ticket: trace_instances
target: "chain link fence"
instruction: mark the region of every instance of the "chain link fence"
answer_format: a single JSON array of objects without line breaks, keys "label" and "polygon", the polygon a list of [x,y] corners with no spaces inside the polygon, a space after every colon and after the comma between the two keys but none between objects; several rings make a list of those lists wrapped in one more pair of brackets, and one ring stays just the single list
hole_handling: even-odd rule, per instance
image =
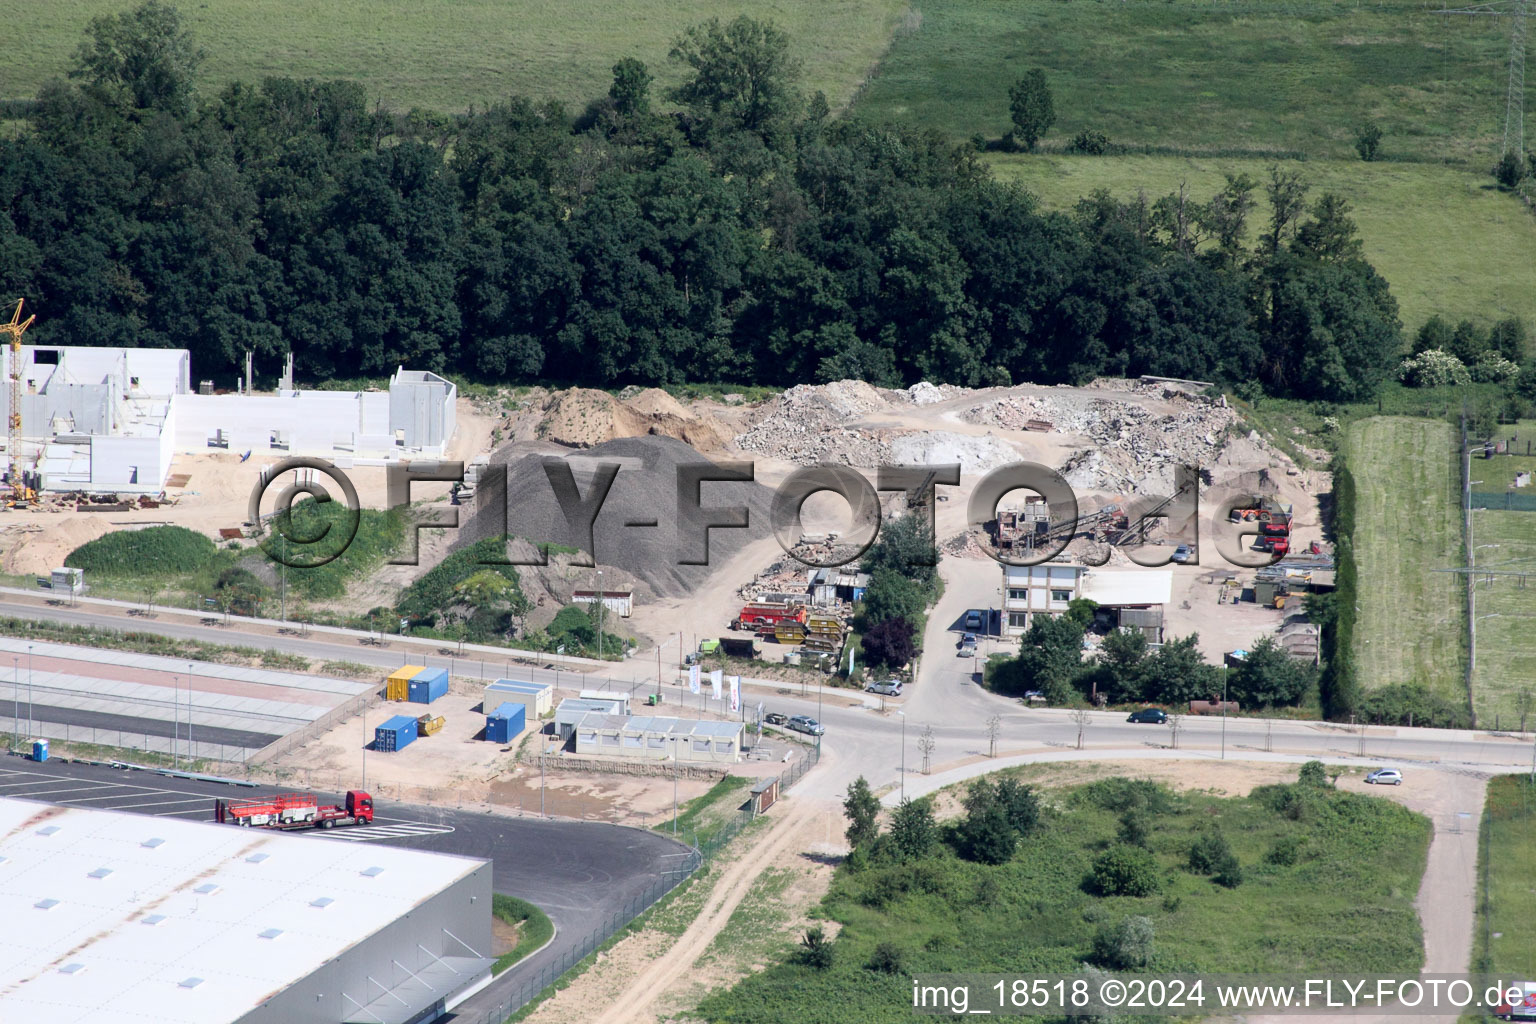
[{"label": "chain link fence", "polygon": [[[456,1024],[501,1024],[544,993],[548,988],[690,876],[750,823],[755,816],[749,806],[699,841],[697,834],[682,867],[664,872],[640,894],[630,899],[622,910],[615,911],[568,949],[524,978],[519,977],[514,987],[504,994],[495,1006],[465,1014],[453,1014],[446,1018]],[[780,792],[787,790],[819,761],[819,745],[805,748],[803,756],[792,763],[780,777]],[[508,972],[516,976],[519,968],[515,965]]]}]

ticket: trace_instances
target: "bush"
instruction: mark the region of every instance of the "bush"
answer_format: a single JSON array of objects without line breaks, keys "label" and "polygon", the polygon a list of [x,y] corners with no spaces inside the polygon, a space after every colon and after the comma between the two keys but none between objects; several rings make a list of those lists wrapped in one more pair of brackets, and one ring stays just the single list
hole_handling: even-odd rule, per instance
[{"label": "bush", "polygon": [[1068,144],[1066,148],[1068,152],[1089,155],[1102,155],[1109,151],[1110,145],[1109,139],[1104,133],[1091,129],[1082,129]]},{"label": "bush", "polygon": [[1515,378],[1520,372],[1519,365],[1494,351],[1490,350],[1484,352],[1470,370],[1470,376],[1474,382],[1485,383],[1501,383]]},{"label": "bush", "polygon": [[801,962],[818,970],[826,970],[831,968],[834,962],[833,943],[825,934],[824,929],[818,925],[806,930],[801,939],[801,948],[799,955]]},{"label": "bush", "polygon": [[64,565],[104,576],[162,577],[194,572],[206,566],[217,552],[213,540],[184,527],[167,525],[110,533],[78,547],[65,558]]},{"label": "bush", "polygon": [[1303,764],[1298,773],[1298,784],[1316,788],[1330,788],[1331,786],[1327,776],[1326,767],[1321,761],[1313,760]]},{"label": "bush", "polygon": [[1437,387],[1451,385],[1465,385],[1471,383],[1471,374],[1463,362],[1455,356],[1440,349],[1430,349],[1402,362],[1398,372],[1399,380],[1411,387]]},{"label": "bush", "polygon": [[1095,963],[1113,970],[1135,970],[1150,966],[1154,952],[1154,929],[1150,918],[1138,915],[1124,918],[1114,926],[1099,929],[1093,940],[1092,958]]},{"label": "bush", "polygon": [[1265,855],[1266,862],[1276,866],[1285,867],[1292,866],[1299,860],[1302,843],[1298,837],[1292,836],[1282,836],[1272,845]]},{"label": "bush", "polygon": [[881,941],[876,945],[866,966],[870,970],[882,973],[894,975],[903,973],[904,958],[900,948],[890,941]]},{"label": "bush", "polygon": [[1078,799],[1108,811],[1120,813],[1132,810],[1142,810],[1152,815],[1165,813],[1172,805],[1172,794],[1163,786],[1150,780],[1116,776],[1091,782],[1079,791]]},{"label": "bush", "polygon": [[1212,827],[1201,834],[1192,845],[1188,859],[1189,869],[1197,873],[1208,875],[1213,874],[1225,860],[1232,857],[1230,847],[1220,830]]},{"label": "bush", "polygon": [[1224,887],[1229,889],[1238,887],[1243,881],[1243,873],[1239,863],[1234,855],[1230,853],[1217,865],[1213,876],[1213,880]]},{"label": "bush", "polygon": [[1498,182],[1505,188],[1513,189],[1525,175],[1526,168],[1525,163],[1513,150],[1504,153],[1491,172]]},{"label": "bush", "polygon": [[1378,154],[1383,133],[1381,127],[1375,121],[1367,121],[1356,127],[1356,146],[1357,152],[1363,161],[1370,162],[1374,160]]},{"label": "bush", "polygon": [[1157,892],[1160,887],[1158,867],[1151,853],[1141,848],[1118,843],[1103,853],[1094,863],[1090,879],[1090,887],[1102,896],[1146,896]]},{"label": "bush", "polygon": [[1118,840],[1123,844],[1145,848],[1149,848],[1150,836],[1150,826],[1146,813],[1132,809],[1121,815],[1118,831]]}]

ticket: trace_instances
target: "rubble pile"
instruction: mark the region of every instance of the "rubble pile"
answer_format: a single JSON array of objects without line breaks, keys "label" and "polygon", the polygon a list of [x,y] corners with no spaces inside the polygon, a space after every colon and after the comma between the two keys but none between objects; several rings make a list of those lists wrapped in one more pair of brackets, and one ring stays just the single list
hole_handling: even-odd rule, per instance
[{"label": "rubble pile", "polygon": [[1048,421],[1057,432],[1084,436],[1089,443],[1058,468],[1073,486],[1084,490],[1124,493],[1164,492],[1173,484],[1173,467],[1180,464],[1207,467],[1215,463],[1225,447],[1228,429],[1236,415],[1221,402],[1149,384],[1123,389],[1135,393],[1144,391],[1180,405],[1178,414],[1159,415],[1134,402],[1110,399],[1060,400],[1042,396],[1009,396],[978,404],[960,413],[962,421],[1021,430],[1032,421]]},{"label": "rubble pile", "polygon": [[1001,440],[992,436],[978,437],[943,431],[925,431],[899,435],[891,442],[891,454],[897,464],[914,465],[941,465],[959,463],[965,476],[984,474],[997,467],[1020,461],[1018,452]]},{"label": "rubble pile", "polygon": [[821,385],[799,385],[783,393],[766,413],[749,430],[735,438],[737,448],[804,465],[825,461],[869,468],[890,460],[889,444],[879,431],[847,429],[844,425],[888,408],[889,395],[906,396],[907,392],[883,392],[865,382],[848,380]]}]

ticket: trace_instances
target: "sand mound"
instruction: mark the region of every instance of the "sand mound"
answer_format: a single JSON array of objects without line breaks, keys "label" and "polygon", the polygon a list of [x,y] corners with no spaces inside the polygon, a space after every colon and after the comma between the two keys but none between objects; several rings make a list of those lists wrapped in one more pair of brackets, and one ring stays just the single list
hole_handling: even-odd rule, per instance
[{"label": "sand mound", "polygon": [[627,403],[604,392],[578,388],[554,394],[545,405],[538,429],[538,435],[566,446],[586,448],[617,439],[652,435],[676,438],[702,450],[721,450],[729,441],[729,432],[710,420],[694,416],[663,391],[653,389],[643,392]]},{"label": "sand mound", "polygon": [[[632,586],[641,597],[678,597],[697,590],[713,571],[746,544],[769,535],[770,490],[758,483],[708,482],[702,485],[700,502],[705,508],[746,506],[749,528],[709,530],[709,565],[679,565],[677,469],[682,464],[705,464],[710,461],[684,442],[665,436],[644,436],[603,442],[578,455],[565,455],[581,494],[589,494],[598,461],[618,461],[620,469],[595,521],[593,531],[596,560],[605,568],[604,587]],[[508,508],[504,526],[498,510],[476,506],[463,533],[465,543],[507,532],[537,543],[576,546],[576,539],[570,536],[542,463],[549,455],[528,454],[521,446],[509,445],[490,456],[493,463],[507,465]],[[592,586],[590,570],[575,569],[573,582],[562,586]],[[626,523],[654,520],[656,526],[626,526]],[[607,566],[621,571],[609,575]]]},{"label": "sand mound", "polygon": [[625,404],[634,411],[653,416],[672,416],[682,420],[693,420],[698,418],[668,393],[658,388],[649,388],[628,399]]}]

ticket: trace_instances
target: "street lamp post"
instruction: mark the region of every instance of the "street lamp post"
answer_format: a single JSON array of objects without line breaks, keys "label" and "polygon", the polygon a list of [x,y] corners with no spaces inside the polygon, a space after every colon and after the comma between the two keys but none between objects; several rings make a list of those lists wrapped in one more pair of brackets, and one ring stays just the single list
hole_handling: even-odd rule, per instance
[{"label": "street lamp post", "polygon": [[36,728],[33,723],[34,713],[33,686],[32,667],[32,657],[33,645],[28,644],[28,682],[29,686],[28,695],[28,732],[29,738]]},{"label": "street lamp post", "polygon": [[673,765],[674,769],[673,774],[674,787],[673,798],[673,815],[672,832],[675,838],[678,828],[678,776],[677,753],[675,744],[674,743],[672,754]]},{"label": "street lamp post", "polygon": [[1224,663],[1223,668],[1222,716],[1221,749],[1221,760],[1225,758],[1225,726],[1227,695],[1228,677],[1228,667]]},{"label": "street lamp post", "polygon": [[599,660],[602,660],[604,610],[603,589],[602,578],[603,574],[602,570],[597,570],[597,599],[599,616],[598,639],[598,646]]},{"label": "street lamp post", "polygon": [[900,798],[904,803],[905,765],[905,721],[906,717],[903,711],[899,710],[896,712],[901,718],[901,764],[900,787]]},{"label": "street lamp post", "polygon": [[187,733],[187,746],[190,760],[195,756],[193,742],[192,724],[193,702],[193,692],[192,683],[194,667],[193,663],[188,663],[188,710]]},{"label": "street lamp post", "polygon": [[19,718],[19,658],[13,656],[13,741],[20,741]]},{"label": "street lamp post", "polygon": [[174,673],[172,678],[173,686],[173,741],[172,746],[173,768],[179,767],[178,759],[180,735],[179,704],[179,683]]}]

